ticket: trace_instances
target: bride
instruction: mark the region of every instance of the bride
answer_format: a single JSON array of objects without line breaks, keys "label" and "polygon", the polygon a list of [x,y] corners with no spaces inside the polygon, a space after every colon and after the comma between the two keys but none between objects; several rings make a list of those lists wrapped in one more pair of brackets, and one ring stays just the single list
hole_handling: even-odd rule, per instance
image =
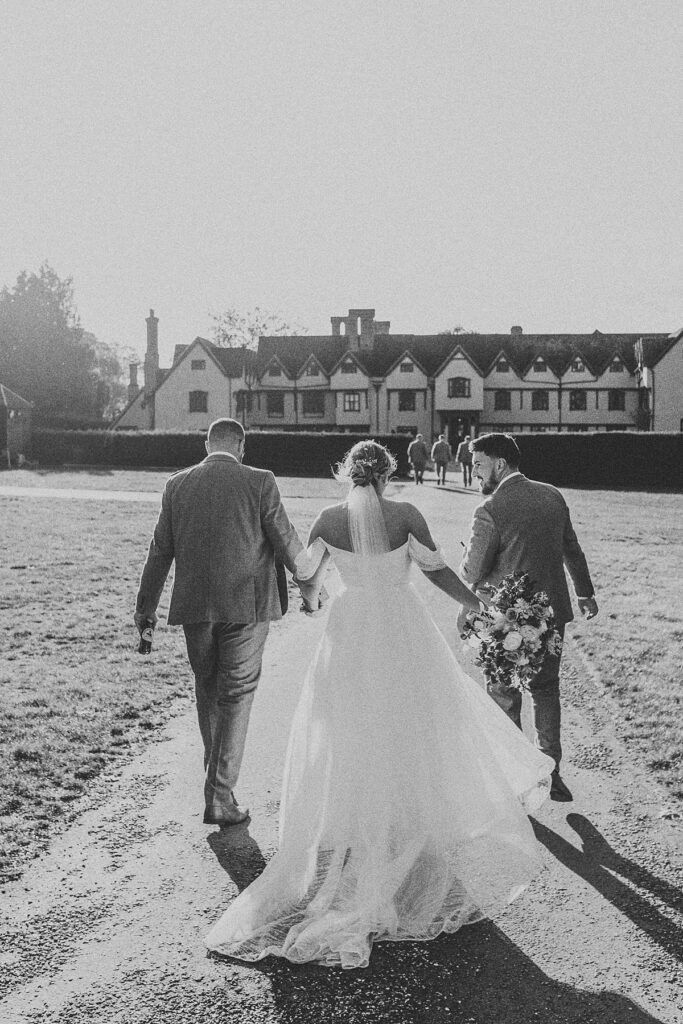
[{"label": "bride", "polygon": [[278,851],[260,876],[234,900],[206,938],[210,950],[249,961],[273,954],[297,963],[309,961],[345,968],[367,967],[373,941],[426,940],[497,913],[522,892],[542,865],[539,849],[525,811],[536,809],[548,794],[553,761],[535,749],[482,689],[463,672],[410,580],[412,564],[459,604],[478,609],[478,601],[444,561],[420,512],[410,504],[386,499],[383,494],[396,464],[389,450],[372,441],[362,441],[349,450],[339,472],[352,483],[347,501],[322,510],[311,531],[308,550],[297,560],[297,579],[313,579],[318,587],[331,558],[346,588],[331,603],[327,627],[305,677],[289,740],[281,800]]}]

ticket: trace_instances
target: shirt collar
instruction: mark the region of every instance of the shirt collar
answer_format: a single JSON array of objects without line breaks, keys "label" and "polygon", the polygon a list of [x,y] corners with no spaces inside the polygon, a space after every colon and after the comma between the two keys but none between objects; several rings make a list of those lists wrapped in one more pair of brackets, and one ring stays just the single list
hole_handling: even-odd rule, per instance
[{"label": "shirt collar", "polygon": [[511,473],[500,481],[495,490],[497,490],[504,484],[508,481],[516,477],[520,477],[522,476],[521,472],[518,470]]},{"label": "shirt collar", "polygon": [[217,451],[215,452],[207,453],[204,460],[217,457],[222,458],[227,458],[233,460],[239,464],[237,457],[230,453],[226,452]]}]

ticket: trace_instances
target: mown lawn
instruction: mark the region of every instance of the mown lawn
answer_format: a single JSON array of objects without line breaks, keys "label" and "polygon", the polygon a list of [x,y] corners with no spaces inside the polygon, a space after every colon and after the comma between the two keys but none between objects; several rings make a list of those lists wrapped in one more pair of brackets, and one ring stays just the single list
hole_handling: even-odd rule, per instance
[{"label": "mown lawn", "polygon": [[574,523],[588,558],[601,607],[600,615],[590,623],[570,625],[568,633],[589,660],[599,682],[615,700],[614,713],[617,733],[625,740],[641,762],[647,764],[670,789],[673,796],[683,799],[683,495],[667,493],[576,491],[564,491],[572,512]]},{"label": "mown lawn", "polygon": [[[193,695],[181,629],[164,629],[157,639],[164,656],[146,660],[135,653],[137,637],[131,618],[137,584],[157,509],[156,502],[116,501],[10,497],[0,493],[0,880],[19,876],[22,868],[74,816],[77,801],[96,799],[102,766],[129,758],[139,744],[158,738],[158,724]],[[571,625],[572,646],[578,645],[606,692],[594,686],[595,699],[612,701],[616,731],[630,743],[636,757],[668,785],[673,798],[683,798],[683,687],[681,665],[683,630],[683,495],[568,491],[566,495],[596,583],[602,612],[596,621]],[[160,492],[167,472],[83,471],[74,473],[2,474],[0,484]],[[288,509],[303,538],[319,508],[338,499],[345,489],[333,481],[293,479],[281,482]],[[475,501],[442,494],[433,532],[444,544],[450,537],[454,564]],[[414,501],[412,487],[398,487],[399,497]]]},{"label": "mown lawn", "polygon": [[[0,494],[0,840],[0,881],[17,877],[26,860],[36,855],[73,816],[75,800],[97,797],[98,776],[105,764],[128,758],[140,743],[158,738],[158,727],[178,701],[192,699],[192,682],[181,628],[164,628],[157,639],[164,655],[147,659],[136,654],[137,634],[132,619],[138,581],[159,503],[12,497]],[[3,473],[0,484],[42,487],[160,491],[169,472],[148,473],[96,471],[69,473]],[[289,490],[288,507],[304,535],[319,507],[338,499],[339,487],[332,481],[312,481]],[[164,619],[169,593],[166,588],[159,615]]]}]

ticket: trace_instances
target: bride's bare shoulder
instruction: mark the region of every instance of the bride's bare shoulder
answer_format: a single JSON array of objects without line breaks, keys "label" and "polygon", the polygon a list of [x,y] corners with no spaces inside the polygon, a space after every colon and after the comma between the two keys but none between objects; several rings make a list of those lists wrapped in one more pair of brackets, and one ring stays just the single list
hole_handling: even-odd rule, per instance
[{"label": "bride's bare shoulder", "polygon": [[401,523],[407,534],[411,534],[419,541],[432,547],[433,544],[428,526],[421,512],[411,502],[388,500],[385,505],[390,507],[390,515],[395,516],[397,522]]},{"label": "bride's bare shoulder", "polygon": [[309,543],[319,537],[332,543],[337,536],[340,527],[346,520],[346,503],[342,502],[326,507],[321,510],[313,524],[309,537]]}]

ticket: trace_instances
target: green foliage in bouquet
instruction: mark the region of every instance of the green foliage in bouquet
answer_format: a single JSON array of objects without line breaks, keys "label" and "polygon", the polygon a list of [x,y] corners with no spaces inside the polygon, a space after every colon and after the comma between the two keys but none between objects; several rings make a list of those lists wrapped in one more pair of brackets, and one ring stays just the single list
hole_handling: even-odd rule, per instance
[{"label": "green foliage in bouquet", "polygon": [[516,572],[505,576],[497,587],[490,589],[490,604],[484,611],[468,613],[462,637],[477,652],[475,663],[481,667],[487,679],[526,690],[547,657],[560,655],[562,648],[562,639],[555,627],[555,618],[548,594],[542,591],[535,592],[528,574]]}]

